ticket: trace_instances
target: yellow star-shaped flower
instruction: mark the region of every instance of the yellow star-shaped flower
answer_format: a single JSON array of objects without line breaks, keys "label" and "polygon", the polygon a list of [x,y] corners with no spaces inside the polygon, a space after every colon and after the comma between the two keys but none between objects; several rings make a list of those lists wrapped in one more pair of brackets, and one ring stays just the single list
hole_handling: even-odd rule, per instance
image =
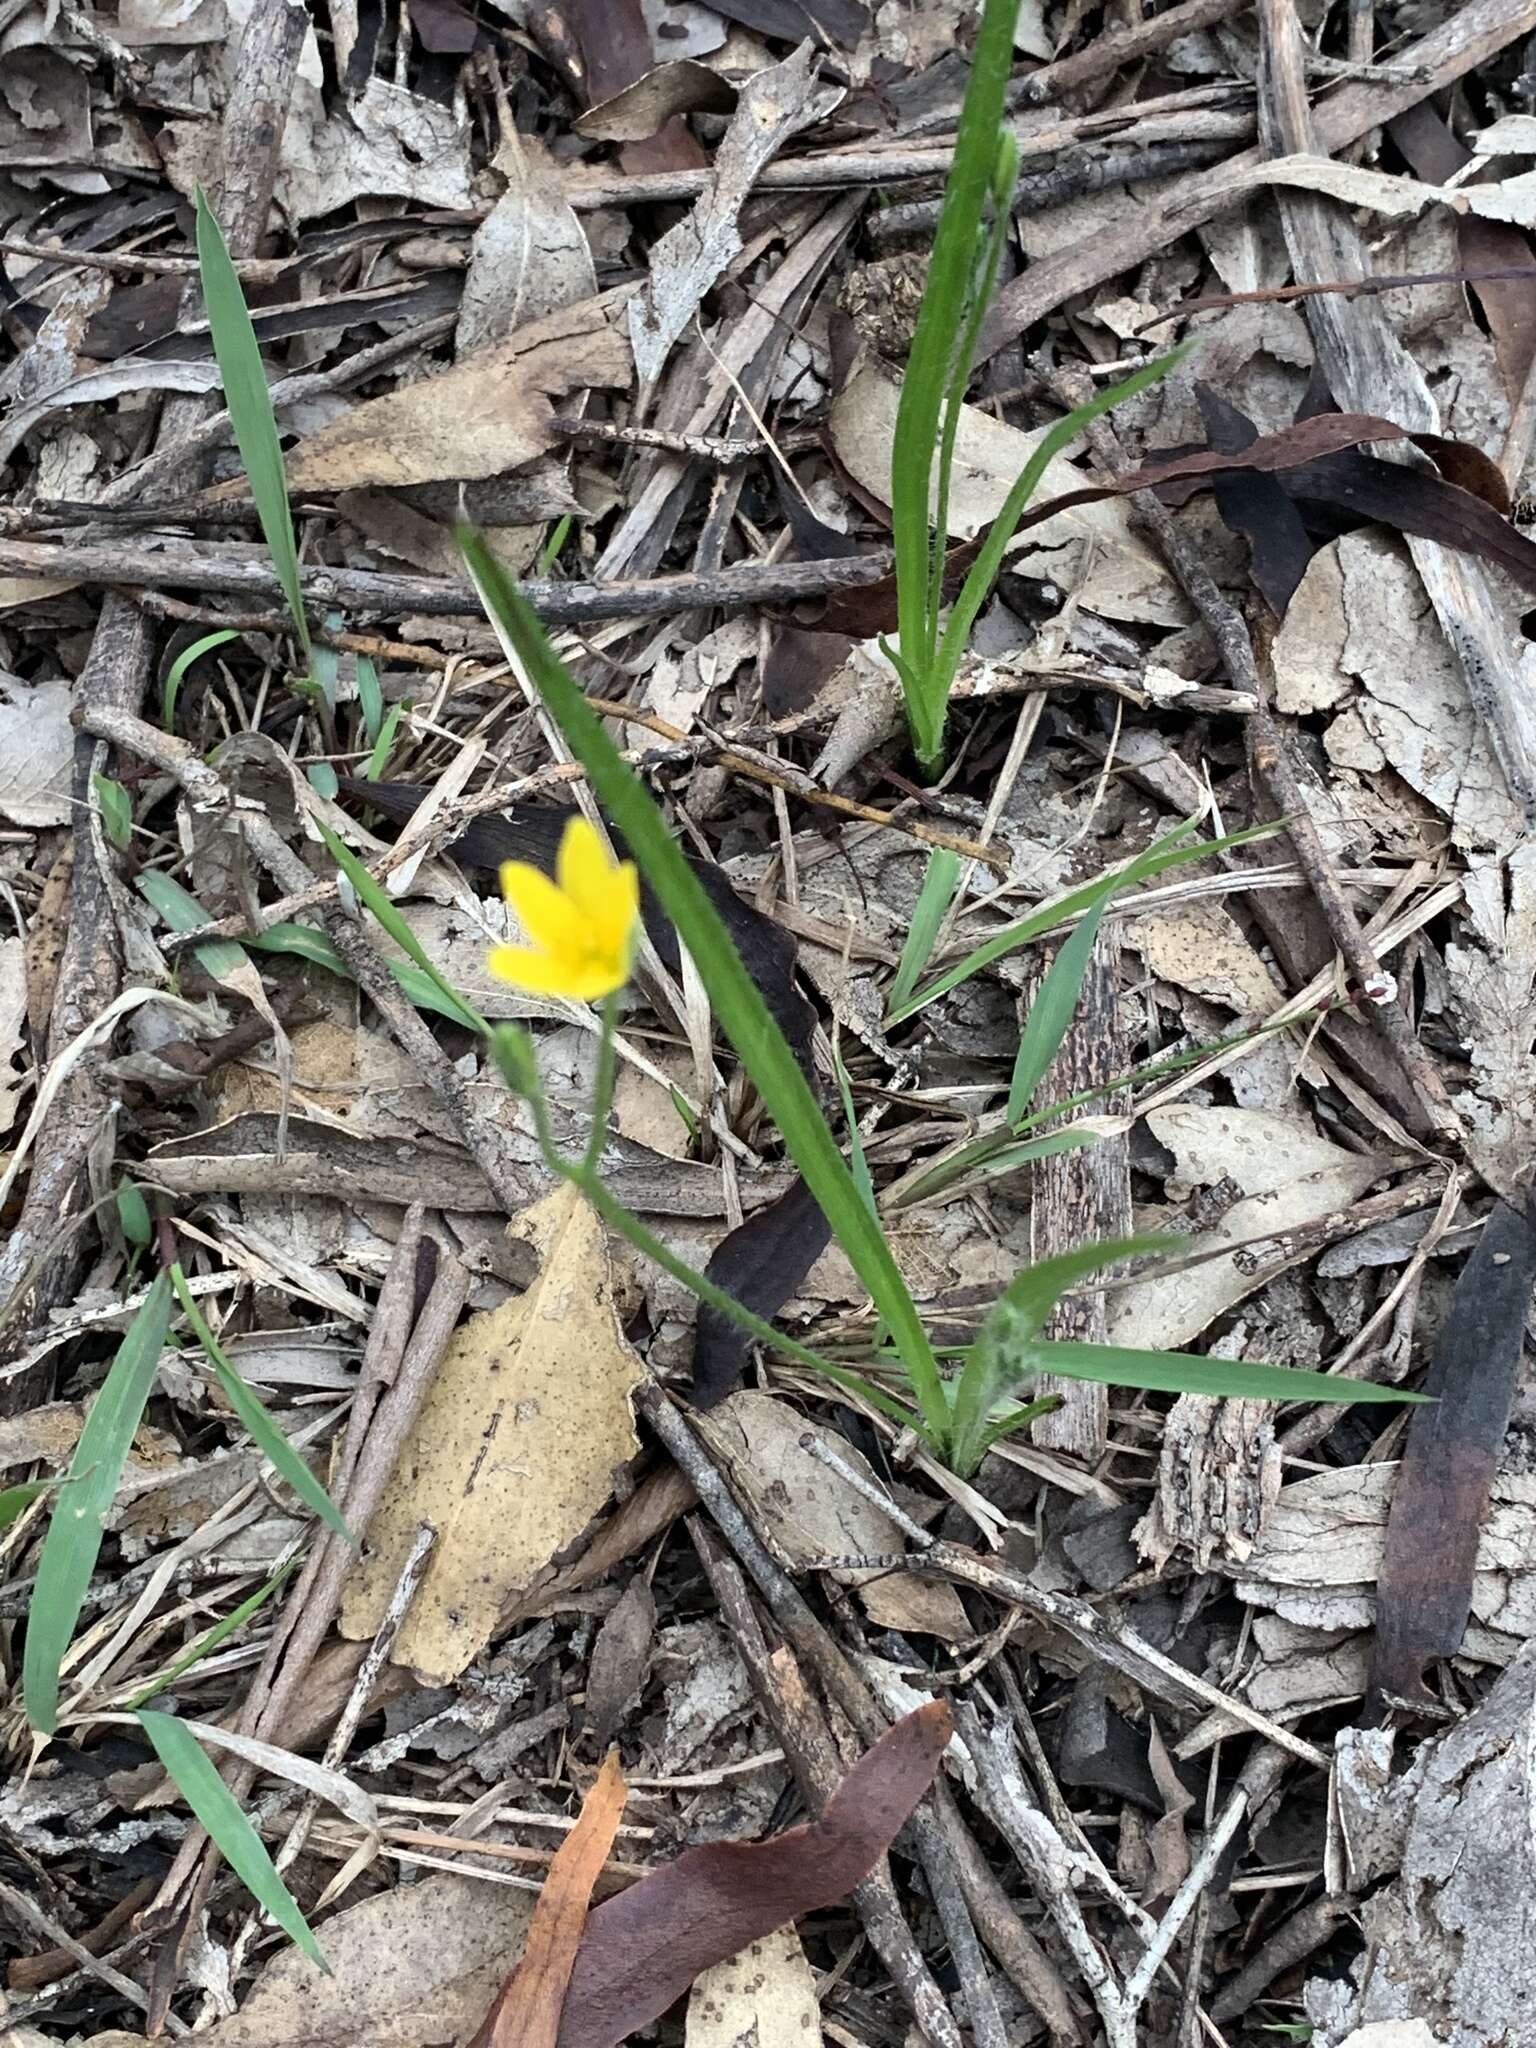
[{"label": "yellow star-shaped flower", "polygon": [[491,974],[530,993],[596,1002],[622,986],[631,972],[639,904],[638,876],[633,862],[616,862],[595,829],[580,815],[566,824],[558,853],[555,881],[528,863],[506,861],[499,872],[503,894],[532,943],[526,946],[498,945],[490,950],[488,964]]}]

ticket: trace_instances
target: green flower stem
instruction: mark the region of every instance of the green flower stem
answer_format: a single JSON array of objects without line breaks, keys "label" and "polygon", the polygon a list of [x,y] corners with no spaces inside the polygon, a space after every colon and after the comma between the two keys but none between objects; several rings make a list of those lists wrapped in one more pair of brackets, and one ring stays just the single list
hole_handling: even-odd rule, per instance
[{"label": "green flower stem", "polygon": [[[520,1077],[519,1090],[531,1110],[536,1140],[548,1169],[558,1178],[576,1187],[605,1224],[702,1302],[731,1319],[766,1346],[818,1372],[864,1398],[901,1426],[912,1429],[931,1450],[936,1448],[935,1437],[916,1414],[856,1374],[844,1370],[757,1315],[678,1256],[631,1211],[609,1193],[599,1174],[591,1145],[580,1162],[565,1157],[554,1140],[544,1093],[531,1073]],[[604,1009],[605,1033],[611,1041],[612,998]],[[594,1131],[601,1131],[602,1122],[594,1119]]]},{"label": "green flower stem", "polygon": [[589,1138],[582,1162],[582,1172],[594,1175],[600,1163],[613,1096],[616,1074],[615,1032],[617,1019],[618,994],[617,990],[604,999],[600,1014],[601,1024]]}]

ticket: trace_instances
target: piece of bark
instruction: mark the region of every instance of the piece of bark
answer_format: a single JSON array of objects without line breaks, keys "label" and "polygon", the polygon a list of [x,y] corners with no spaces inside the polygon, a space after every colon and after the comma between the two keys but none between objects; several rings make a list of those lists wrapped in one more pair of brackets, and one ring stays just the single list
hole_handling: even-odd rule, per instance
[{"label": "piece of bark", "polygon": [[[1127,1139],[1120,1136],[1035,1161],[1030,1225],[1031,1257],[1037,1261],[1093,1242],[1129,1236],[1132,1221]],[[1102,1085],[1127,1068],[1128,1058],[1119,1009],[1119,944],[1114,925],[1101,929],[1091,953],[1073,1021],[1037,1095],[1040,1103],[1061,1100]],[[1063,1404],[1031,1425],[1036,1444],[1094,1463],[1103,1453],[1107,1439],[1108,1389],[1104,1384],[1042,1376],[1030,1396],[1056,1393]],[[1047,1337],[1099,1343],[1108,1341],[1102,1292],[1079,1291],[1060,1302],[1045,1327]],[[1111,1096],[1101,1104],[1103,1113],[1113,1115],[1123,1098]]]}]

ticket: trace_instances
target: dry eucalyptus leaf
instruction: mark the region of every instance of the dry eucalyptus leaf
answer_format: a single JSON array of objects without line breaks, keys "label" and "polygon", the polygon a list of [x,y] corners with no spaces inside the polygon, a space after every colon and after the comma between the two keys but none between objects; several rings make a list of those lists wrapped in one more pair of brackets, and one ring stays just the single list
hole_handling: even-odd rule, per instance
[{"label": "dry eucalyptus leaf", "polygon": [[497,162],[508,178],[508,187],[476,233],[472,243],[455,336],[455,355],[461,359],[543,316],[594,297],[597,287],[591,251],[579,219],[565,198],[548,156],[536,139],[510,131]]},{"label": "dry eucalyptus leaf", "polygon": [[701,1972],[691,1988],[685,2026],[685,2048],[798,2048],[809,2048],[821,2032],[815,1978],[792,1923],[755,1941],[738,1954]]},{"label": "dry eucalyptus leaf", "polygon": [[72,702],[72,685],[63,679],[30,684],[17,677],[0,671],[0,819],[16,827],[35,828],[63,824],[71,819],[70,787],[75,735],[69,721]]},{"label": "dry eucalyptus leaf", "polygon": [[[1335,1162],[1310,1171],[1291,1168],[1284,1152],[1272,1161],[1272,1170],[1290,1176],[1233,1204],[1214,1227],[1189,1240],[1187,1251],[1209,1254],[1200,1263],[1138,1280],[1107,1295],[1107,1334],[1111,1343],[1139,1348],[1176,1349],[1187,1347],[1216,1319],[1305,1253],[1298,1249],[1290,1262],[1277,1256],[1260,1266],[1221,1249],[1287,1234],[1356,1200],[1386,1169],[1389,1162],[1336,1151]],[[1284,1125],[1286,1146],[1303,1144],[1305,1131],[1283,1119],[1272,1119]],[[1238,1150],[1234,1156],[1246,1161],[1245,1170],[1266,1174],[1261,1162]],[[1158,1228],[1163,1219],[1155,1213],[1138,1216],[1138,1227]]]},{"label": "dry eucalyptus leaf", "polygon": [[[803,1446],[801,1439],[812,1435],[873,1486],[879,1484],[867,1462],[839,1432],[811,1423],[795,1409],[773,1396],[745,1390],[731,1396],[695,1423],[730,1464],[732,1478],[794,1569],[806,1569],[827,1557],[882,1554],[904,1549],[906,1539],[897,1523]],[[849,1569],[832,1572],[833,1577],[856,1588],[872,1620],[880,1626],[931,1634],[952,1642],[972,1633],[962,1603],[952,1587],[908,1574]]]},{"label": "dry eucalyptus leaf", "polygon": [[376,1632],[421,1523],[433,1524],[438,1540],[395,1645],[394,1658],[436,1683],[453,1679],[487,1642],[502,1606],[578,1535],[611,1497],[614,1475],[638,1450],[631,1399],[645,1368],[618,1328],[608,1247],[601,1223],[576,1190],[564,1185],[516,1218],[513,1228],[535,1242],[543,1258],[539,1275],[524,1295],[468,1320],[451,1341],[397,1466],[391,1489],[370,1530],[367,1558],[349,1582],[342,1609],[342,1633],[359,1640]]},{"label": "dry eucalyptus leaf", "polygon": [[643,382],[650,385],[660,375],[670,350],[692,320],[703,298],[744,247],[736,220],[761,169],[790,137],[822,116],[839,96],[817,91],[818,53],[809,39],[781,63],[757,74],[743,87],[735,114],[715,154],[709,182],[689,214],[651,246],[649,282],[631,304],[630,323],[636,367]]},{"label": "dry eucalyptus leaf", "polygon": [[321,490],[487,478],[518,468],[554,445],[549,426],[553,400],[583,389],[626,385],[630,376],[629,350],[621,334],[611,326],[599,301],[591,300],[549,314],[496,343],[461,359],[449,370],[361,404],[298,443],[286,459],[290,489]]},{"label": "dry eucalyptus leaf", "polygon": [[[1134,531],[1127,502],[1108,497],[1096,503],[1075,507],[1029,529],[1009,557],[1010,566],[1024,575],[1049,577],[1078,595],[1085,608],[1111,618],[1168,625],[1182,625],[1189,616],[1188,606],[1162,561]],[[1022,432],[970,406],[961,408],[947,526],[951,538],[967,540],[991,525],[1046,430]],[[871,500],[890,504],[891,455],[900,390],[899,378],[882,364],[870,359],[858,368],[833,403],[829,421],[832,449],[840,465]],[[1048,464],[1036,495],[1042,500],[1082,488],[1086,477],[1063,455]]]},{"label": "dry eucalyptus leaf", "polygon": [[575,117],[573,131],[587,139],[622,143],[639,142],[654,135],[675,115],[702,112],[724,113],[733,110],[738,95],[732,85],[713,68],[684,57],[657,65],[617,93]]}]

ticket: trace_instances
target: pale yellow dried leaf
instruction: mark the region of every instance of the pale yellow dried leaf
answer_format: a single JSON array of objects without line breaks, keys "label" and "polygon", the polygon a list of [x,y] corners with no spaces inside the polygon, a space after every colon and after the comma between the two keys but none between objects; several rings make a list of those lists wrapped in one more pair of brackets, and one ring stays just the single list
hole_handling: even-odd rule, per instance
[{"label": "pale yellow dried leaf", "polygon": [[483,1647],[503,1605],[582,1532],[611,1496],[614,1475],[637,1451],[631,1397],[644,1372],[641,1361],[622,1336],[613,1303],[613,1276],[603,1227],[577,1191],[564,1185],[520,1216],[512,1228],[533,1241],[542,1256],[539,1274],[525,1295],[467,1320],[449,1346],[368,1535],[367,1557],[345,1590],[341,1623],[343,1634],[361,1640],[377,1630],[418,1527],[431,1522],[438,1535],[423,1581],[397,1639],[393,1657],[438,1683],[453,1679]]},{"label": "pale yellow dried leaf", "polygon": [[364,403],[299,442],[285,460],[290,490],[333,490],[484,478],[505,473],[531,461],[555,443],[549,424],[556,400],[588,388],[627,385],[631,374],[630,350],[597,300],[555,311],[461,360],[451,369]]}]

